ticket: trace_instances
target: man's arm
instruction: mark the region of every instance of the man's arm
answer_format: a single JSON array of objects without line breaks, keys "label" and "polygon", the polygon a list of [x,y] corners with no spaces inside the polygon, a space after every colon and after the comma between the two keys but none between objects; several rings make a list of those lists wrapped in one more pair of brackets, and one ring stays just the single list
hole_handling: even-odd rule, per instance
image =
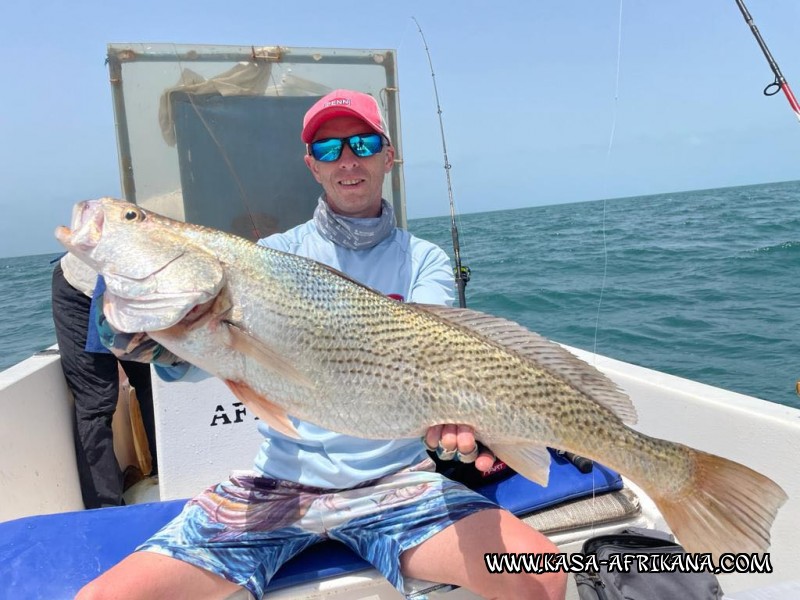
[{"label": "man's arm", "polygon": [[412,259],[414,266],[415,276],[410,287],[408,301],[423,304],[435,304],[452,306],[454,302],[454,288],[455,284],[450,259],[443,250],[432,244],[412,237],[411,245]]}]

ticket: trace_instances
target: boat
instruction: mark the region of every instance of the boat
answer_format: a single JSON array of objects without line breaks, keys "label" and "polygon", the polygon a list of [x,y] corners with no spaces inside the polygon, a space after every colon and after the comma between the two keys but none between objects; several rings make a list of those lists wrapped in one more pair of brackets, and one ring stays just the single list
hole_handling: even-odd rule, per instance
[{"label": "boat", "polygon": [[[394,205],[400,227],[406,225],[396,52],[386,49],[354,49],[111,44],[107,56],[114,103],[122,187],[125,199],[171,217],[211,226],[253,239],[294,226],[312,213],[319,190],[302,163],[298,127],[307,108],[332,88],[349,87],[372,94],[382,107],[397,153],[397,164],[385,186],[384,197]],[[219,380],[198,373],[190,379],[169,383],[153,377],[159,460],[159,477],[143,479],[126,492],[126,507],[83,510],[75,462],[71,425],[72,400],[62,375],[56,346],[0,372],[0,447],[3,500],[0,511],[0,598],[65,598],[128,552],[179,510],[184,500],[238,468],[249,468],[261,439],[246,409]],[[773,527],[766,572],[719,573],[719,581],[730,600],[800,597],[800,580],[795,563],[800,551],[800,473],[793,460],[800,445],[800,411],[573,348],[567,349],[601,370],[631,396],[639,416],[637,430],[741,462],[778,482],[789,496]],[[573,477],[579,481],[559,498],[545,498],[546,491],[516,476],[485,491],[507,502],[532,525],[547,532],[564,553],[578,552],[587,537],[636,527],[669,529],[653,503],[635,484],[600,467],[578,476],[574,465],[554,455],[552,486]],[[401,597],[373,568],[342,548],[323,543],[282,569],[266,596],[270,598],[392,599]],[[135,390],[123,385],[115,423],[115,447],[122,467],[133,465],[147,472],[147,452],[137,440]],[[475,597],[462,589],[415,581],[416,597],[466,600]],[[578,598],[572,578],[567,598]]]}]

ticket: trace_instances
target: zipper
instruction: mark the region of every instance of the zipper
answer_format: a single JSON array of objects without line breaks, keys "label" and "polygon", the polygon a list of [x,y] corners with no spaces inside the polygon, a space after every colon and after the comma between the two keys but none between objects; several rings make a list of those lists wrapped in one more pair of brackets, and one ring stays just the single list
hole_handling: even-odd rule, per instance
[{"label": "zipper", "polygon": [[600,579],[599,575],[596,571],[592,571],[587,573],[594,587],[598,600],[609,600],[607,595],[605,592],[605,583]]}]

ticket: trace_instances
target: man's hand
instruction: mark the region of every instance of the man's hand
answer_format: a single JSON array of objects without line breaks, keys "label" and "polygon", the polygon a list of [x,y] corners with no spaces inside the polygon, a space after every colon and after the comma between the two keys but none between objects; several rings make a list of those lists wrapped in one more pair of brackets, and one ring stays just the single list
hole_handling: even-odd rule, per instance
[{"label": "man's hand", "polygon": [[164,366],[173,366],[183,361],[158,343],[153,340],[145,333],[122,333],[113,328],[106,318],[102,310],[102,296],[100,296],[95,315],[95,324],[101,343],[113,353],[119,360],[133,361],[145,363],[152,363]]},{"label": "man's hand", "polygon": [[481,471],[488,472],[494,464],[496,459],[493,453],[487,448],[479,445],[475,439],[473,427],[465,425],[437,425],[429,428],[424,439],[425,445],[430,451],[435,452],[441,460],[457,460],[464,463],[474,462],[476,468]]}]

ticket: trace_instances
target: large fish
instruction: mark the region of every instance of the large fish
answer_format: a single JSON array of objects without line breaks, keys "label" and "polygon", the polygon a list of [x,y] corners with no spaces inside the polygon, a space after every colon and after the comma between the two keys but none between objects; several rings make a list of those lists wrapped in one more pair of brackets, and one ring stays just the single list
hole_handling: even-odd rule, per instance
[{"label": "large fish", "polygon": [[287,413],[342,434],[379,439],[421,437],[429,426],[446,423],[471,424],[478,438],[508,464],[529,479],[547,485],[550,446],[596,460],[631,478],[655,501],[673,532],[688,550],[696,552],[762,552],[768,547],[771,524],[787,495],[767,477],[732,461],[636,432],[625,424],[635,422],[635,411],[629,398],[601,373],[556,344],[512,322],[464,309],[407,304],[385,297],[316,262],[263,247],[216,230],[174,221],[125,202],[105,198],[76,204],[71,229],[59,226],[55,235],[63,245],[105,277],[104,311],[111,325],[124,332],[144,332],[177,355],[222,379],[245,404],[272,426],[289,435],[297,435]]}]

